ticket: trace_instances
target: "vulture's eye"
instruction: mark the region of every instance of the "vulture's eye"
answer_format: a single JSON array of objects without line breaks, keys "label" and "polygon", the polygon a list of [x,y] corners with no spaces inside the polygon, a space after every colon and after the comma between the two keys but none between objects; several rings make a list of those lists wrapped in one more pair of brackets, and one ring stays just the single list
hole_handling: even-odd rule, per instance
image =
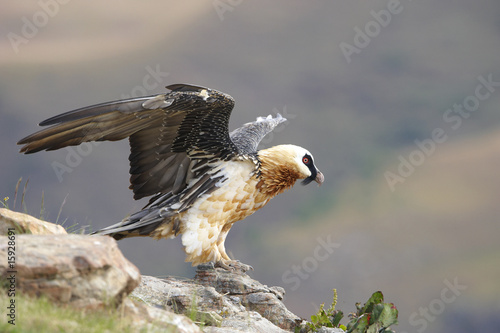
[{"label": "vulture's eye", "polygon": [[310,158],[308,156],[304,156],[302,160],[305,165],[306,163],[306,165],[310,163]]}]

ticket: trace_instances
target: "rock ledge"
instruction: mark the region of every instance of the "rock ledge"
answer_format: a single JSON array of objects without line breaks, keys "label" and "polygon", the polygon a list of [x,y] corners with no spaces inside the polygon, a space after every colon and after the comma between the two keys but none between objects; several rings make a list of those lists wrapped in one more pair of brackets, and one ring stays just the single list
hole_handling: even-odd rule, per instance
[{"label": "rock ledge", "polygon": [[151,306],[186,315],[207,327],[204,332],[276,332],[293,331],[295,327],[301,324],[302,319],[287,310],[282,301],[284,289],[280,287],[269,287],[251,279],[248,275],[230,272],[219,268],[215,269],[204,265],[198,267],[197,273],[194,279],[185,279],[170,277],[162,279],[143,275],[140,286],[133,291],[131,297],[142,301]]},{"label": "rock ledge", "polygon": [[131,319],[138,331],[158,332],[169,331],[195,333],[205,332],[216,333],[261,332],[283,332],[292,331],[302,323],[302,319],[287,310],[282,301],[285,289],[278,287],[268,287],[242,273],[230,272],[220,268],[214,269],[212,265],[199,265],[194,279],[169,277],[162,279],[149,276],[141,276],[139,270],[123,256],[115,240],[110,237],[68,234],[61,226],[42,221],[25,214],[0,209],[0,232],[8,236],[0,236],[0,278],[10,281],[12,287],[23,293],[37,297],[43,295],[60,305],[68,305],[79,309],[98,310],[107,307],[116,307],[121,314]]}]

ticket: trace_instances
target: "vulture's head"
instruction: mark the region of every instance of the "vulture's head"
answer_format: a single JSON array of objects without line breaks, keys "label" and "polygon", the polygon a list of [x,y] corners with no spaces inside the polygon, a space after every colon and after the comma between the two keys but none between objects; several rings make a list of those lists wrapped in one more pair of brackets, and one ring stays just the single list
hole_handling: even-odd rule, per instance
[{"label": "vulture's head", "polygon": [[261,172],[270,178],[274,178],[275,182],[284,185],[287,181],[291,183],[287,186],[293,185],[297,179],[302,179],[302,184],[306,185],[313,181],[321,185],[324,180],[324,176],[315,165],[312,154],[307,150],[298,146],[288,144],[286,145],[280,145],[259,151],[258,155],[261,162]]}]

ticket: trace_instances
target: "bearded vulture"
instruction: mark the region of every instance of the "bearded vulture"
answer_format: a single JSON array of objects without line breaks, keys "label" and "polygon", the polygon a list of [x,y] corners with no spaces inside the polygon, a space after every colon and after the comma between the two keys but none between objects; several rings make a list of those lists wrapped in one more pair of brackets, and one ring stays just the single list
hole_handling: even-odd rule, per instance
[{"label": "bearded vulture", "polygon": [[117,223],[94,233],[108,235],[118,240],[126,237],[147,236],[157,239],[172,238],[181,234],[187,262],[192,262],[193,266],[210,262],[224,269],[245,271],[252,267],[230,259],[226,252],[224,243],[231,226],[237,221],[242,220],[267,204],[271,198],[293,186],[297,179],[302,179],[303,185],[314,181],[321,185],[325,177],[315,166],[312,154],[305,149],[294,145],[280,145],[257,151],[258,143],[278,125],[286,120],[279,114],[275,117],[260,117],[254,122],[248,123],[230,133],[227,126],[234,103],[233,97],[219,91],[203,87],[185,84],[175,84],[167,87],[171,91],[165,94],[127,99],[90,106],[61,114],[40,122],[40,126],[52,126],[21,139],[18,144],[24,145],[19,152],[28,154],[44,150],[53,150],[90,141],[114,141],[128,138],[130,145],[130,180],[135,199],[152,196],[143,209]]}]

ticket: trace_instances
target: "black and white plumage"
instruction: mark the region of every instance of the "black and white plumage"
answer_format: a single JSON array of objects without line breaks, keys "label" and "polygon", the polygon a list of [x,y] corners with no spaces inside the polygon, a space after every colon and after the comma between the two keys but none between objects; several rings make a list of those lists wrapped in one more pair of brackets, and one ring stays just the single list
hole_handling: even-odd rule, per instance
[{"label": "black and white plumage", "polygon": [[315,165],[311,154],[303,148],[292,145],[282,145],[258,151],[257,147],[262,138],[286,119],[281,116],[260,117],[254,122],[248,123],[230,133],[228,129],[229,118],[235,102],[231,96],[213,89],[183,84],[168,85],[169,93],[105,103],[75,110],[50,118],[40,123],[41,126],[51,126],[19,141],[23,146],[20,151],[28,154],[44,150],[53,150],[90,141],[114,141],[129,138],[131,148],[130,161],[131,187],[135,199],[151,196],[149,203],[140,211],[120,222],[96,232],[119,239],[136,236],[150,236],[157,239],[174,237],[180,234],[187,256],[186,260],[196,264],[212,261],[225,268],[232,266],[245,267],[228,258],[223,244],[233,222],[243,219],[265,205],[271,198],[289,188],[299,179],[304,179],[304,185],[314,180],[320,185],[325,178]]}]

